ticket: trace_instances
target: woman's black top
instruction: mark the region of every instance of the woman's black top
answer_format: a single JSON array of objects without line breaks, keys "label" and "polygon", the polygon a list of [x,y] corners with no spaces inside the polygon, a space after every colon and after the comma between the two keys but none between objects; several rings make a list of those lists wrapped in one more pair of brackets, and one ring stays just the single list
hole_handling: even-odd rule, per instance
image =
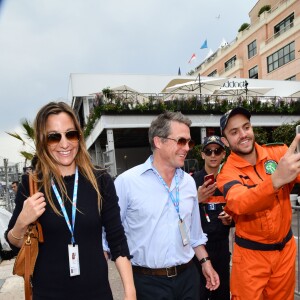
[{"label": "woman's black top", "polygon": [[[97,171],[96,175],[102,198],[102,206],[99,214],[96,192],[88,180],[79,172],[77,208],[74,231],[75,242],[79,247],[80,276],[69,277],[68,244],[71,244],[71,234],[63,216],[56,215],[48,202],[46,210],[39,219],[43,229],[44,243],[40,244],[38,257],[33,276],[33,300],[46,299],[64,300],[69,299],[88,300],[98,299],[112,299],[112,295],[108,280],[108,266],[103,253],[102,238],[102,230],[105,226],[106,236],[113,260],[120,256],[130,257],[126,238],[120,218],[120,210],[114,184],[110,176],[105,171]],[[19,187],[16,199],[16,205],[6,233],[13,227],[26,199],[29,195],[28,176],[23,176],[22,183]],[[63,177],[67,188],[68,196],[73,200],[73,192],[75,175]],[[71,203],[67,199],[65,206],[70,221],[72,220],[71,211]],[[61,213],[61,208],[52,190],[54,202],[57,208]],[[11,245],[12,248],[17,249]]]}]

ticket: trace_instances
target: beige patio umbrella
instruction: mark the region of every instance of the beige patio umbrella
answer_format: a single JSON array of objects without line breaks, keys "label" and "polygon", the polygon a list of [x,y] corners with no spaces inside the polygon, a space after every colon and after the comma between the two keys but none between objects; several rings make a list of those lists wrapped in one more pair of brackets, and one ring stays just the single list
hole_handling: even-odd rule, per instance
[{"label": "beige patio umbrella", "polygon": [[178,84],[186,83],[191,81],[192,77],[190,78],[179,78],[173,79],[166,85],[162,91],[162,93],[164,93],[168,92],[167,89]]},{"label": "beige patio umbrella", "polygon": [[220,78],[214,77],[201,79],[199,75],[195,80],[186,82],[184,83],[174,85],[167,88],[166,89],[165,93],[179,93],[194,94],[199,94],[200,96],[204,94],[208,95],[212,94],[215,90],[220,88],[228,79],[224,78]]},{"label": "beige patio umbrella", "polygon": [[300,97],[300,90],[296,92],[291,94],[291,95],[288,96],[291,97]]},{"label": "beige patio umbrella", "polygon": [[125,101],[127,99],[132,100],[136,100],[140,102],[143,102],[149,99],[143,95],[139,92],[126,85],[122,85],[110,89],[116,94],[123,97]]},{"label": "beige patio umbrella", "polygon": [[[142,102],[150,100],[145,96],[139,92],[132,88],[126,85],[120,85],[122,86],[112,87],[114,88],[109,88],[115,95],[119,96],[124,100],[137,100],[138,102]],[[102,91],[100,92],[96,93],[92,93],[89,95],[99,95],[103,94]]]}]

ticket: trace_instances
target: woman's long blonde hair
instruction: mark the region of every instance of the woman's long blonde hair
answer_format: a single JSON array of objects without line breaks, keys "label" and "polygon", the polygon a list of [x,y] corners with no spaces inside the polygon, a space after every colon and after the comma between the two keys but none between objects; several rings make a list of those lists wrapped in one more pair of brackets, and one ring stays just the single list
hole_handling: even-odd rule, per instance
[{"label": "woman's long blonde hair", "polygon": [[35,170],[38,175],[39,188],[43,187],[47,198],[53,210],[59,215],[61,214],[54,204],[51,191],[51,178],[55,179],[62,194],[62,199],[69,199],[67,192],[66,187],[56,162],[48,150],[47,140],[46,123],[49,116],[53,114],[58,114],[64,112],[70,116],[76,129],[81,134],[78,143],[78,152],[75,158],[75,162],[81,174],[88,179],[96,191],[98,196],[98,208],[101,209],[101,196],[94,171],[96,170],[92,163],[84,141],[83,134],[80,125],[74,112],[70,106],[63,102],[50,102],[41,108],[37,114],[34,124],[35,139],[37,162]]}]

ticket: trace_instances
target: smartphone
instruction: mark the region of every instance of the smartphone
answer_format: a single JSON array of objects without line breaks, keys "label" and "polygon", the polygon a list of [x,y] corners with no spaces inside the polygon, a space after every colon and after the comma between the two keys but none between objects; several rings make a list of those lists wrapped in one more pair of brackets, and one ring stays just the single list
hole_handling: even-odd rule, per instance
[{"label": "smartphone", "polygon": [[[296,128],[296,134],[299,134],[300,132],[300,125],[297,125]],[[300,140],[297,145],[297,151],[299,154],[300,150]]]},{"label": "smartphone", "polygon": [[205,176],[204,175],[204,180],[205,182],[211,179],[210,183],[206,186],[208,186],[214,183],[215,179],[214,178],[214,174],[209,174]]}]

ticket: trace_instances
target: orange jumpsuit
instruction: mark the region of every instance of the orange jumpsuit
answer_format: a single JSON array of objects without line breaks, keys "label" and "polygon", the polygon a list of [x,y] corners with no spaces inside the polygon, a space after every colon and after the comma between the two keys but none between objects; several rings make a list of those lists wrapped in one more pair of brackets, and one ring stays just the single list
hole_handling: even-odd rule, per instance
[{"label": "orange jumpsuit", "polygon": [[[225,209],[227,213],[231,214],[235,222],[236,230],[236,236],[248,240],[265,244],[273,244],[282,242],[287,235],[291,227],[292,213],[289,195],[294,183],[287,184],[278,190],[274,190],[271,179],[271,175],[280,159],[285,153],[287,149],[286,145],[266,146],[255,145],[257,156],[257,164],[253,166],[232,151],[217,177],[217,186],[224,196],[227,202]],[[293,235],[281,250],[254,250],[240,246],[235,243],[232,260],[232,269],[230,286],[233,300],[260,300],[264,299],[275,300],[294,300],[296,244]],[[300,175],[296,181],[300,182]]]}]

